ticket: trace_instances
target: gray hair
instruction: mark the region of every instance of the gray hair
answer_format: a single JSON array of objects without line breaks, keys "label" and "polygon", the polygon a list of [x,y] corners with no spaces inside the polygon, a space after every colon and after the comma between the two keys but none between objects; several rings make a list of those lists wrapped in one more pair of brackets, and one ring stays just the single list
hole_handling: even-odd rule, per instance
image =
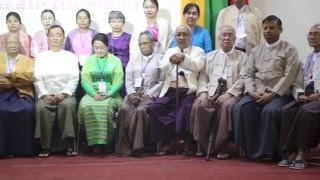
[{"label": "gray hair", "polygon": [[142,31],[139,35],[139,37],[143,35],[147,35],[149,38],[150,42],[154,42],[154,37],[152,33],[150,31],[146,30],[144,31]]},{"label": "gray hair", "polygon": [[315,24],[310,28],[313,28],[320,29],[320,23],[317,23]]},{"label": "gray hair", "polygon": [[115,19],[119,19],[123,20],[123,23],[125,23],[125,18],[124,14],[120,11],[112,11],[109,13],[108,20],[109,24],[111,20]]},{"label": "gray hair", "polygon": [[192,32],[191,28],[187,25],[183,24],[179,25],[176,27],[176,30],[181,27],[185,28],[186,29],[190,32],[188,33],[192,33]]},{"label": "gray hair", "polygon": [[227,25],[222,25],[219,30],[219,37],[222,33],[222,29],[225,28],[230,28],[232,31],[235,37],[236,34],[235,29],[236,28],[231,27],[233,26]]},{"label": "gray hair", "polygon": [[15,34],[7,33],[7,35],[6,33],[4,37],[5,43],[6,43],[9,37],[14,37],[20,44],[20,40],[19,35]]}]

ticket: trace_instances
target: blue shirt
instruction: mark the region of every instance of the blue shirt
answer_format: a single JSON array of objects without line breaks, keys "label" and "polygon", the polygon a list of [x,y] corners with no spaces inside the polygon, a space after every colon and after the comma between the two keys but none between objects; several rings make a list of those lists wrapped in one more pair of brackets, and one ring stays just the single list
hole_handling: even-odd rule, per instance
[{"label": "blue shirt", "polygon": [[[192,33],[191,41],[191,45],[196,46],[201,48],[206,52],[204,53],[208,53],[212,51],[212,42],[211,37],[208,31],[204,28],[201,28],[203,27],[197,25]],[[176,47],[177,45],[176,39],[174,39],[172,43],[171,47]]]}]

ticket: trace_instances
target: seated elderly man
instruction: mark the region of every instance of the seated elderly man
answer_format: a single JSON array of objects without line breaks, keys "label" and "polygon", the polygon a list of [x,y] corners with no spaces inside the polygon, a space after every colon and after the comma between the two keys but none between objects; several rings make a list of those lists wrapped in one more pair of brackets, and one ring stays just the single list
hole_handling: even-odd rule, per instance
[{"label": "seated elderly man", "polygon": [[282,110],[280,145],[284,158],[278,165],[282,167],[289,167],[293,169],[304,169],[307,165],[306,158],[306,154],[309,149],[316,148],[320,141],[320,24],[315,24],[310,29],[307,37],[309,44],[314,50],[302,64],[298,75],[296,81],[293,86],[293,93],[295,100],[285,106]]},{"label": "seated elderly man", "polygon": [[235,28],[236,33],[235,48],[244,52],[249,55],[252,49],[257,46],[261,43],[263,39],[262,32],[262,21],[261,14],[259,9],[252,6],[246,5],[245,0],[233,0],[233,4],[221,10],[217,18],[216,29],[216,39],[215,43],[217,48],[221,47],[218,40],[220,27],[225,24],[227,24]]},{"label": "seated elderly man", "polygon": [[158,97],[163,83],[159,82],[160,76],[160,69],[159,64],[163,54],[153,52],[155,43],[152,33],[148,31],[142,31],[139,36],[139,46],[141,54],[135,59],[130,61],[126,69],[126,90],[128,95],[125,98],[119,113],[120,127],[120,134],[117,149],[117,151],[125,156],[133,155],[139,157],[143,155],[144,142],[148,139],[148,116],[146,112],[146,107],[153,102],[153,99]]},{"label": "seated elderly man", "polygon": [[42,149],[38,157],[47,157],[50,155],[50,151],[51,140],[54,122],[58,120],[58,135],[60,139],[64,141],[67,150],[66,154],[69,156],[73,156],[78,154],[73,147],[73,141],[75,137],[75,133],[74,124],[77,120],[76,107],[76,101],[74,94],[76,88],[79,80],[79,75],[78,62],[76,57],[73,53],[63,50],[62,47],[65,35],[62,27],[58,25],[53,25],[48,31],[48,39],[50,46],[50,50],[40,53],[37,57],[35,63],[35,81],[34,83],[38,99],[36,106],[36,122],[37,120],[35,138],[40,140]]},{"label": "seated elderly man", "polygon": [[[191,29],[186,25],[180,25],[176,28],[175,37],[178,44],[178,47],[168,49],[160,63],[161,70],[165,75],[165,80],[158,99],[155,100],[147,109],[149,116],[151,139],[154,141],[160,141],[166,144],[158,154],[159,155],[163,155],[172,152],[171,142],[175,139],[175,133],[177,133],[179,140],[179,144],[185,143],[186,146],[190,143],[186,143],[191,139],[190,130],[190,114],[193,103],[196,97],[197,81],[198,76],[205,63],[205,53],[201,48],[190,45],[191,39]],[[188,154],[188,147],[185,147],[185,153]]]},{"label": "seated elderly man", "polygon": [[[243,83],[240,77],[240,72],[243,68],[245,64],[247,56],[245,53],[234,49],[235,37],[235,32],[234,28],[228,25],[222,25],[219,31],[219,41],[221,48],[213,51],[208,54],[206,58],[206,63],[204,68],[200,73],[197,92],[198,96],[192,108],[191,123],[195,128],[191,127],[194,139],[198,142],[203,150],[207,150],[211,131],[211,125],[213,120],[218,122],[213,123],[213,125],[218,125],[218,127],[212,127],[217,130],[213,132],[216,136],[214,149],[218,152],[217,158],[222,159],[229,157],[229,154],[225,153],[230,133],[233,132],[233,120],[231,115],[232,113],[233,106],[238,100],[243,91]],[[217,118],[213,118],[215,113],[218,114]],[[195,155],[203,155],[200,152]],[[220,111],[216,111],[217,107]]]},{"label": "seated elderly man", "polygon": [[19,53],[19,44],[20,44],[18,35],[13,34],[9,34],[5,36],[4,46],[5,44],[5,52],[0,54],[0,156],[25,155],[32,155],[34,152],[34,142],[33,137],[35,120],[34,117],[34,94],[33,90],[34,70],[34,61],[31,59]]}]

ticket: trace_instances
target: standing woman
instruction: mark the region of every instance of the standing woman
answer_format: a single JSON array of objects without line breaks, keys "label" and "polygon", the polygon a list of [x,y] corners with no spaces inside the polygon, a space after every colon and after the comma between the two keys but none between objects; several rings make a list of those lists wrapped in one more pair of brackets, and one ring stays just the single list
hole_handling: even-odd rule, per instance
[{"label": "standing woman", "polygon": [[119,91],[123,84],[123,71],[120,59],[108,52],[109,48],[109,44],[107,36],[101,33],[97,33],[92,39],[92,43],[95,53],[87,59],[81,73],[81,84],[86,93],[84,97],[81,99],[79,107],[78,115],[80,123],[84,123],[85,125],[88,145],[93,147],[93,152],[96,154],[100,154],[104,147],[110,148],[114,141],[115,129],[115,115],[121,105],[122,100]]},{"label": "standing woman", "polygon": [[55,16],[54,12],[50,9],[46,9],[42,11],[41,16],[41,21],[44,28],[43,30],[40,30],[35,33],[33,37],[33,41],[31,49],[31,53],[33,57],[35,57],[40,53],[44,51],[49,50],[49,46],[47,38],[48,30],[55,22]]},{"label": "standing woman", "polygon": [[139,27],[135,27],[135,32],[131,42],[132,45],[131,46],[132,50],[130,54],[130,59],[134,59],[141,53],[137,44],[132,44],[138,42],[139,33],[145,30],[146,30],[150,31],[153,35],[154,39],[156,43],[155,48],[155,52],[163,54],[170,47],[173,37],[171,26],[169,21],[158,16],[159,5],[158,0],[144,0],[143,3],[143,8],[146,19],[145,24],[146,22],[146,26],[140,26],[143,27],[139,29]]},{"label": "standing woman", "polygon": [[[121,11],[111,11],[109,14],[108,21],[111,27],[112,31],[112,32],[108,33],[107,36],[109,40],[110,44],[109,45],[109,53],[110,53],[116,56],[121,60],[123,69],[125,73],[125,69],[129,61],[130,55],[129,50],[130,50],[129,46],[130,46],[131,35],[123,31],[123,27],[125,22],[125,17]],[[121,90],[121,98],[125,97],[126,93],[126,91],[124,87]]]},{"label": "standing woman", "polygon": [[67,50],[74,53],[77,57],[79,62],[80,70],[84,64],[84,63],[87,58],[88,57],[93,54],[93,49],[91,44],[92,38],[97,32],[94,30],[89,28],[91,23],[91,16],[89,12],[85,9],[80,9],[76,14],[76,22],[78,26],[79,27],[75,29],[70,32],[67,37],[65,45],[65,50]]},{"label": "standing woman", "polygon": [[21,20],[20,15],[16,12],[9,12],[6,16],[6,21],[8,29],[8,32],[1,35],[0,36],[0,52],[4,52],[4,37],[9,34],[17,34],[19,37],[20,45],[19,49],[19,53],[29,57],[33,58],[31,54],[31,44],[32,40],[31,36],[27,34],[21,30]]},{"label": "standing woman", "polygon": [[147,30],[151,32],[153,34],[154,38],[157,43],[155,48],[156,52],[160,52],[163,53],[169,48],[170,38],[173,38],[170,25],[168,21],[162,18],[157,17],[158,12],[159,8],[159,5],[157,0],[144,0],[143,6],[145,15],[148,23]]},{"label": "standing woman", "polygon": [[[207,53],[212,51],[212,43],[210,35],[208,31],[202,27],[196,24],[200,16],[200,9],[198,5],[194,3],[188,3],[184,8],[183,13],[184,17],[185,17],[187,25],[191,28],[192,34],[191,45],[200,47],[201,48]],[[177,43],[175,39],[172,44],[172,47],[176,47],[177,45]]]},{"label": "standing woman", "polygon": [[[69,51],[75,54],[78,60],[79,66],[79,70],[81,71],[83,64],[84,66],[85,61],[88,57],[94,53],[91,43],[93,36],[98,33],[94,30],[89,28],[91,23],[91,16],[89,12],[85,9],[80,9],[76,14],[76,23],[78,24],[78,28],[75,29],[70,32],[67,37],[65,44],[65,50]],[[79,102],[82,97],[83,97],[85,93],[80,83],[81,79],[79,79],[79,82],[75,93],[76,95],[77,102]]]},{"label": "standing woman", "polygon": [[108,21],[112,30],[112,32],[108,33],[107,36],[109,40],[110,44],[109,45],[109,53],[110,53],[116,56],[121,60],[124,69],[127,65],[129,61],[130,54],[129,53],[129,48],[131,37],[131,35],[123,31],[123,27],[125,22],[125,17],[121,11],[111,11],[109,14]]}]

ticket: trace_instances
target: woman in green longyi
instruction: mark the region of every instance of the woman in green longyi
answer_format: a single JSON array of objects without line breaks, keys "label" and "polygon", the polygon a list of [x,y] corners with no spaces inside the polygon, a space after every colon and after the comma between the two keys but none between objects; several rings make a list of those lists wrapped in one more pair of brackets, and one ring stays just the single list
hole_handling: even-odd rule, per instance
[{"label": "woman in green longyi", "polygon": [[101,33],[97,33],[92,40],[92,44],[95,54],[89,57],[84,64],[81,74],[81,84],[86,93],[80,102],[78,114],[80,123],[84,123],[86,131],[88,145],[92,147],[93,153],[100,154],[104,147],[109,147],[114,143],[115,125],[115,115],[121,105],[122,100],[119,91],[123,84],[123,72],[121,60],[108,52],[109,44],[107,36]]}]

